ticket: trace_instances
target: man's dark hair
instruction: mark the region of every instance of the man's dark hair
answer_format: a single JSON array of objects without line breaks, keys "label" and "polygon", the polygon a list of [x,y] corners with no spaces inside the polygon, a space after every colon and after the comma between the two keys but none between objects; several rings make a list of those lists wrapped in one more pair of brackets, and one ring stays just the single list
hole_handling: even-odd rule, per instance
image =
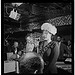
[{"label": "man's dark hair", "polygon": [[60,35],[56,36],[62,38],[62,36]]},{"label": "man's dark hair", "polygon": [[26,62],[20,63],[20,73],[23,74],[34,74],[34,73],[37,69],[39,74],[40,71],[42,66],[41,65],[41,61],[39,57],[36,57],[26,60]]}]

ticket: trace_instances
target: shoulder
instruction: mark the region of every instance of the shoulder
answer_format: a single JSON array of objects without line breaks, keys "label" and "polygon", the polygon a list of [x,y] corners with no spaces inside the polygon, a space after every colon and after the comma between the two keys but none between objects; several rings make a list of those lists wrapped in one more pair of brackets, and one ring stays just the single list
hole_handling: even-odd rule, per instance
[{"label": "shoulder", "polygon": [[62,46],[67,46],[63,43],[61,43]]},{"label": "shoulder", "polygon": [[54,45],[55,43],[54,48],[54,53],[57,54],[58,54],[58,48],[59,50],[58,42],[54,41]]},{"label": "shoulder", "polygon": [[57,41],[53,41],[54,44],[57,44]]},{"label": "shoulder", "polygon": [[59,44],[55,41],[52,41],[52,44],[56,45],[55,46]]},{"label": "shoulder", "polygon": [[54,41],[53,42],[54,48],[58,48],[58,42]]},{"label": "shoulder", "polygon": [[57,45],[55,41],[53,41],[50,43],[50,47],[53,48]]}]

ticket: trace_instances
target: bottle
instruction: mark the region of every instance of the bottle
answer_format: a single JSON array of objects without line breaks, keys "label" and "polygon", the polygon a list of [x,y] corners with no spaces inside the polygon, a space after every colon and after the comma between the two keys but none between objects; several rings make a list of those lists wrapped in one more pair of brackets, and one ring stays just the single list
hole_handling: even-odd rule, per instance
[{"label": "bottle", "polygon": [[19,74],[19,63],[20,62],[16,61],[16,73]]}]

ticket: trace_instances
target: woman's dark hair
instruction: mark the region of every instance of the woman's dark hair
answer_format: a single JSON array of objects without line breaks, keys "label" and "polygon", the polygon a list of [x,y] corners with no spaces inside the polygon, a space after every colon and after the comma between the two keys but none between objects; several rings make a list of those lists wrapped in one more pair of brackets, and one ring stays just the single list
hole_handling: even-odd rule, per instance
[{"label": "woman's dark hair", "polygon": [[27,61],[21,64],[20,62],[20,73],[23,74],[33,74],[37,69],[38,71],[39,72],[42,66],[41,65],[41,61],[39,57],[35,57],[27,60],[25,60]]}]

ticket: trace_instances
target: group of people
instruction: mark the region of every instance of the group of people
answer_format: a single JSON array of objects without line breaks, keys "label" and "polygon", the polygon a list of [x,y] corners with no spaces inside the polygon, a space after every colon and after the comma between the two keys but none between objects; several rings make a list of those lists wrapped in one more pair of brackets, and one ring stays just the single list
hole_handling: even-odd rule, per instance
[{"label": "group of people", "polygon": [[45,73],[43,74],[52,73],[58,73],[56,65],[57,60],[64,57],[63,56],[64,49],[67,53],[66,49],[67,51],[67,47],[61,42],[61,38],[59,37],[57,37],[57,41],[54,41],[51,39],[53,35],[55,35],[57,32],[57,28],[51,24],[49,23],[44,23],[43,25],[42,23],[41,30],[43,31],[42,36],[44,41],[41,41],[41,42],[38,40],[33,38],[32,33],[26,37],[26,48],[22,49],[24,50],[18,51],[18,42],[14,42],[14,54],[15,55],[11,56],[11,59],[15,60],[19,62],[19,67],[20,65],[19,70],[20,68],[20,73],[35,73],[33,74],[38,73]]}]

